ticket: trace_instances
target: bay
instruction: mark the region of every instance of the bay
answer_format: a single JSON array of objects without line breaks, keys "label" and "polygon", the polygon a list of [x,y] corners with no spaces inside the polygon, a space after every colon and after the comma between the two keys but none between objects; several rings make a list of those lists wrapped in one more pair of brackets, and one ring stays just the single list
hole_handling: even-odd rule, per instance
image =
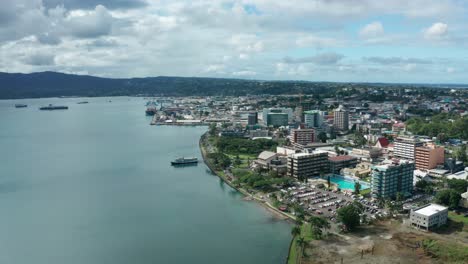
[{"label": "bay", "polygon": [[[162,263],[285,263],[290,239],[290,225],[286,222],[275,219],[272,214],[256,203],[244,201],[241,195],[210,173],[203,163],[190,167],[176,168],[170,166],[170,160],[180,156],[196,156],[201,159],[198,143],[199,138],[207,129],[203,127],[149,127],[150,118],[144,115],[145,102],[142,98],[114,97],[110,98],[64,98],[9,100],[0,101],[0,263],[27,264],[54,264],[75,263],[79,264]],[[68,105],[71,109],[64,111],[39,111],[38,107],[49,104]],[[15,103],[28,103],[28,108],[14,108]],[[85,99],[90,104],[75,104]]]}]

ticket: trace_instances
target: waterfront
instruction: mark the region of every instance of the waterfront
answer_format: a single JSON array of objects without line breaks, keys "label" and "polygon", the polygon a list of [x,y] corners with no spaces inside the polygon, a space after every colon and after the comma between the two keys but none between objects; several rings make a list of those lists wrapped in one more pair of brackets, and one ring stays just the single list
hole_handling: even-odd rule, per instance
[{"label": "waterfront", "polygon": [[[243,196],[225,184],[217,177],[210,174],[203,163],[190,167],[176,168],[170,166],[170,160],[180,156],[199,156],[198,139],[207,128],[199,127],[149,127],[150,117],[145,116],[143,98],[86,98],[89,104],[75,104],[83,98],[0,101],[0,199],[0,235],[0,263],[222,263],[283,263],[286,259],[290,237],[290,224],[276,220],[272,214],[256,203],[243,201]],[[71,108],[65,111],[41,112],[37,107],[48,104],[67,105]],[[27,103],[29,108],[15,109],[14,103]]]}]

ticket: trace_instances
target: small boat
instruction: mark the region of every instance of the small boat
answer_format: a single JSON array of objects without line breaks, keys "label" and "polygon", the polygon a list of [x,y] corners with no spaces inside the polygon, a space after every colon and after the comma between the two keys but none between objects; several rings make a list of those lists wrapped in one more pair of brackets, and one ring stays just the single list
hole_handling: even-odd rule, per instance
[{"label": "small boat", "polygon": [[25,108],[28,106],[25,104],[15,104],[15,108]]},{"label": "small boat", "polygon": [[82,102],[77,102],[77,104],[87,104],[90,102],[86,101],[80,101]]},{"label": "small boat", "polygon": [[172,161],[171,160],[171,165],[182,165],[193,164],[198,163],[198,159],[195,157],[187,158],[181,157],[183,158],[177,158],[176,160]]},{"label": "small boat", "polygon": [[68,106],[55,106],[51,104],[47,105],[49,106],[44,106],[39,108],[39,110],[67,110],[68,108]]}]

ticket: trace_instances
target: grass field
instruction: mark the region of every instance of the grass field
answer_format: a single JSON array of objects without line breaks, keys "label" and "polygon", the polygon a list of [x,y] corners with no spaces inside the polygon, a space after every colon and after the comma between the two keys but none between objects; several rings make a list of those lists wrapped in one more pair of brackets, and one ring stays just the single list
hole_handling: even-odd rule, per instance
[{"label": "grass field", "polygon": [[300,237],[304,238],[306,242],[313,240],[311,232],[311,225],[308,223],[306,223],[301,226],[301,233],[300,235],[293,238],[292,245],[291,245],[287,263],[290,264],[295,264],[299,262],[299,259],[300,249],[298,248],[297,241]]},{"label": "grass field", "polygon": [[468,217],[466,217],[462,214],[457,214],[453,212],[450,211],[449,214],[449,219],[451,219],[453,221],[463,223],[464,225],[468,225]]}]

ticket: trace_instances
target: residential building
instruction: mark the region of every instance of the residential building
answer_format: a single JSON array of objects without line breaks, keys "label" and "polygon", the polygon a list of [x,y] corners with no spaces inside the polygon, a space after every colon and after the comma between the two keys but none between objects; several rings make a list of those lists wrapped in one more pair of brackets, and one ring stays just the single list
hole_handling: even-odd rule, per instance
[{"label": "residential building", "polygon": [[301,179],[305,179],[314,176],[318,176],[322,173],[328,172],[328,165],[329,167],[328,157],[327,153],[322,151],[315,151],[311,153],[302,153],[292,154],[288,156],[287,167],[287,172],[288,176],[297,178]]},{"label": "residential building", "polygon": [[349,113],[341,104],[334,112],[334,118],[333,123],[335,128],[340,131],[348,131],[349,127]]},{"label": "residential building", "polygon": [[268,113],[266,117],[266,125],[269,126],[278,127],[283,126],[287,126],[289,122],[288,121],[288,114],[286,113]]},{"label": "residential building", "polygon": [[448,213],[448,208],[437,204],[430,204],[411,210],[410,217],[410,221],[412,225],[418,228],[422,228],[428,230],[434,227],[439,227],[447,223]]},{"label": "residential building", "polygon": [[415,148],[415,168],[423,170],[430,170],[435,168],[439,165],[444,165],[444,147],[437,146],[432,143],[425,146],[420,146]]},{"label": "residential building", "polygon": [[258,113],[256,112],[252,112],[248,114],[248,124],[249,126],[253,126],[257,124],[258,122]]},{"label": "residential building", "polygon": [[331,173],[340,173],[341,170],[345,168],[355,168],[358,163],[358,159],[355,157],[347,155],[344,155],[340,156],[330,157],[328,158],[329,162],[329,168]]},{"label": "residential building", "polygon": [[423,142],[420,142],[418,139],[406,137],[398,137],[395,141],[394,143],[393,152],[394,157],[399,158],[410,160],[414,160],[415,158],[415,151],[416,147],[419,147],[423,145]]},{"label": "residential building", "polygon": [[314,133],[315,133],[314,129],[305,129],[299,128],[297,129],[293,129],[292,128],[290,137],[291,141],[293,144],[306,145],[314,142]]},{"label": "residential building", "polygon": [[413,188],[413,182],[414,164],[413,162],[401,160],[401,161],[390,162],[388,161],[381,165],[376,165],[372,166],[372,175],[371,173],[372,181],[372,196],[375,198],[396,198],[397,193],[401,193],[405,196],[411,195]]},{"label": "residential building", "polygon": [[392,132],[397,133],[404,132],[406,131],[406,127],[405,123],[396,123],[392,125]]},{"label": "residential building", "polygon": [[323,112],[318,110],[312,110],[308,111],[305,111],[304,114],[304,122],[307,128],[318,128],[322,126],[323,122]]},{"label": "residential building", "polygon": [[382,148],[386,148],[388,147],[390,143],[388,139],[384,137],[379,137],[381,138],[378,138],[376,143],[374,147],[381,149]]}]

